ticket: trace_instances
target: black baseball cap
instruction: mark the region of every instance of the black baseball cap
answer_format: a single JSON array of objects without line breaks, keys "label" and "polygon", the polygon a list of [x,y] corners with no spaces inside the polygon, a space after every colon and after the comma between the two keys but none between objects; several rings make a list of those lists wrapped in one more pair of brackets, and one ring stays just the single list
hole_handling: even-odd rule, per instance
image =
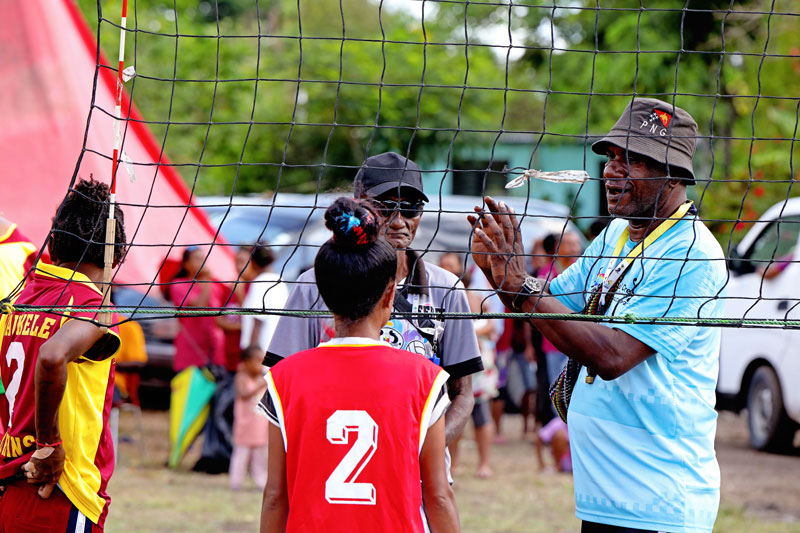
[{"label": "black baseball cap", "polygon": [[603,156],[610,145],[647,157],[668,166],[672,175],[676,177],[682,177],[688,186],[696,183],[692,161],[696,147],[697,124],[688,112],[672,104],[654,98],[636,98],[625,109],[619,119],[607,135],[592,145],[592,150]]},{"label": "black baseball cap", "polygon": [[410,160],[394,152],[387,152],[367,158],[363,165],[354,178],[354,197],[358,198],[362,196],[376,197],[395,189],[400,196],[406,190],[410,189],[424,201],[429,202],[428,197],[424,194],[421,173],[417,164]]}]

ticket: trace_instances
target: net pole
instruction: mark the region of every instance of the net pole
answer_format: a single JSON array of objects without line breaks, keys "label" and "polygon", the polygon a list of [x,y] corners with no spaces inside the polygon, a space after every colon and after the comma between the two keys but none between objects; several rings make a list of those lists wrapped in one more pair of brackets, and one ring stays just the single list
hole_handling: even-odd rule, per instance
[{"label": "net pole", "polygon": [[[116,87],[114,118],[114,144],[112,156],[112,167],[109,196],[109,214],[106,224],[104,256],[103,289],[102,307],[110,306],[111,283],[113,266],[115,237],[116,233],[115,212],[117,174],[122,140],[120,122],[124,80],[123,75],[128,0],[123,0],[120,27],[120,33],[118,63],[118,73]],[[104,313],[99,316],[99,321],[105,330],[112,323],[112,313]]]}]

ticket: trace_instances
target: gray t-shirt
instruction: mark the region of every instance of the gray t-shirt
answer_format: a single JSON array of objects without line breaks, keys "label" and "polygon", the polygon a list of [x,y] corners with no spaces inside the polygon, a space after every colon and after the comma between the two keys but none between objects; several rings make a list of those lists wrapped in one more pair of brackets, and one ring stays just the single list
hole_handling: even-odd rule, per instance
[{"label": "gray t-shirt", "polygon": [[[436,319],[436,312],[470,312],[463,285],[455,275],[439,267],[423,261],[413,252],[409,250],[408,255],[411,273],[407,279],[400,282],[397,288],[410,304],[414,313],[431,313],[431,317],[409,319],[393,317],[382,329],[381,338],[393,346],[426,356],[430,360],[439,365],[455,379],[481,371],[483,367],[472,320],[456,319],[441,321]],[[265,365],[272,366],[285,357],[301,351],[313,348],[335,336],[332,317],[302,317],[282,316],[277,325],[264,360]],[[285,305],[286,310],[328,310],[318,292],[313,268],[300,275]],[[434,353],[430,338],[434,339],[439,349]]]}]

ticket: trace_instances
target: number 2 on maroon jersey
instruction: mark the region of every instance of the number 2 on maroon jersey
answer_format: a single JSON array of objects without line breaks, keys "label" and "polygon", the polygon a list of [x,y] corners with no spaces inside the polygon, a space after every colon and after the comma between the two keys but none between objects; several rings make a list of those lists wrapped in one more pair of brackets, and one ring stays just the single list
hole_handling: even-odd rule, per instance
[{"label": "number 2 on maroon jersey", "polygon": [[10,369],[12,361],[17,361],[17,367],[13,373],[5,393],[9,408],[9,423],[13,414],[16,396],[19,390],[25,357],[24,348],[21,342],[11,342],[6,353],[6,362]]},{"label": "number 2 on maroon jersey", "polygon": [[377,449],[378,426],[366,411],[360,410],[338,410],[327,419],[326,436],[329,443],[347,445],[350,433],[356,432],[357,436],[355,443],[327,479],[325,486],[325,496],[327,501],[332,504],[376,505],[376,491],[374,485],[370,483],[356,483],[355,480],[369,461]]}]

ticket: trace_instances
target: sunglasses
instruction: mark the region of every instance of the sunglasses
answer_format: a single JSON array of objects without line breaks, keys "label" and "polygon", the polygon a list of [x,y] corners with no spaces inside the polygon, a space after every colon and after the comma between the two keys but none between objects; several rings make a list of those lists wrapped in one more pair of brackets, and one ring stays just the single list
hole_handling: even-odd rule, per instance
[{"label": "sunglasses", "polygon": [[419,217],[422,214],[424,203],[420,201],[416,202],[385,200],[374,200],[373,198],[372,203],[381,217],[387,218],[398,212],[405,218],[411,219]]}]

